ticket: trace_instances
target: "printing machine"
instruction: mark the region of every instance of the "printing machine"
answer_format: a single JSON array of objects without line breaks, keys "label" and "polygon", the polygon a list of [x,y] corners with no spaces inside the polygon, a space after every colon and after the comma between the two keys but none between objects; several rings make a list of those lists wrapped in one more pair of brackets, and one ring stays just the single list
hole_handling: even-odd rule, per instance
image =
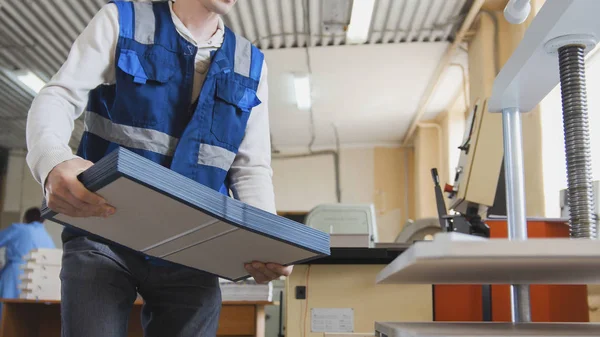
[{"label": "printing machine", "polygon": [[[457,336],[473,337],[550,336],[600,336],[600,324],[584,323],[537,323],[532,320],[530,284],[600,284],[600,247],[597,243],[597,213],[594,204],[585,81],[585,55],[595,47],[600,37],[600,22],[597,17],[600,10],[600,0],[546,0],[524,35],[523,39],[495,79],[491,97],[476,104],[465,142],[476,141],[478,147],[463,146],[455,185],[443,188],[450,196],[452,209],[463,214],[481,214],[495,203],[495,187],[490,190],[481,188],[482,184],[498,184],[493,178],[504,166],[508,239],[489,239],[454,233],[437,233],[432,242],[419,242],[413,245],[382,270],[377,277],[378,284],[412,284],[441,283],[454,285],[487,284],[510,284],[510,322],[406,322],[380,321],[375,324],[375,335],[379,337],[434,337]],[[528,225],[526,216],[521,123],[521,114],[532,110],[560,82],[562,94],[568,178],[570,187],[568,192],[570,237],[558,239],[535,238],[528,240]],[[530,12],[529,1],[510,0],[504,14],[509,22],[522,22]],[[501,115],[501,128],[494,114]],[[480,133],[485,135],[485,140],[477,139]],[[478,153],[482,144],[486,147],[485,151]]]},{"label": "printing machine", "polygon": [[416,241],[431,240],[435,234],[443,231],[438,219],[434,218],[425,218],[416,220],[409,219],[403,227],[403,230],[399,233],[394,242],[397,243],[412,243]]},{"label": "printing machine", "polygon": [[348,204],[323,204],[312,209],[307,216],[306,221],[306,225],[330,234],[331,247],[368,247],[372,248],[378,240],[378,235],[375,210],[373,204],[360,204],[356,205]]}]

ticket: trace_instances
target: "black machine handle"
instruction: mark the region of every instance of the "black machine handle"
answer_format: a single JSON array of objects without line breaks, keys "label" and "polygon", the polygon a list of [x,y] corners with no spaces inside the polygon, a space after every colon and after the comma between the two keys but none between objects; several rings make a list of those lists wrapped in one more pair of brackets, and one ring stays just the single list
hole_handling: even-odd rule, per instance
[{"label": "black machine handle", "polygon": [[431,172],[435,187],[436,186],[440,186],[440,181],[438,172],[437,168],[433,168],[432,170],[431,168]]},{"label": "black machine handle", "polygon": [[447,216],[447,211],[442,190],[441,190],[439,174],[437,168],[432,168],[431,173],[434,183],[434,188],[436,199],[436,203],[438,215],[439,222],[442,230],[446,231],[450,230],[448,221]]}]

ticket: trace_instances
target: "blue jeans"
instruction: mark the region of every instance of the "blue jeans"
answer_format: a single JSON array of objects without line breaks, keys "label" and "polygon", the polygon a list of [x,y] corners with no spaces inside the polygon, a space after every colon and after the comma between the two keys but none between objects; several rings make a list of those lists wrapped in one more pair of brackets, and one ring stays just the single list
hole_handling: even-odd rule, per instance
[{"label": "blue jeans", "polygon": [[129,315],[138,292],[144,300],[141,319],[145,337],[177,337],[216,336],[221,304],[221,294],[217,277],[195,270],[173,265],[159,265],[132,251],[95,241],[87,237],[81,236],[65,240],[61,275],[62,287],[62,303],[61,308],[63,337],[126,337]]}]

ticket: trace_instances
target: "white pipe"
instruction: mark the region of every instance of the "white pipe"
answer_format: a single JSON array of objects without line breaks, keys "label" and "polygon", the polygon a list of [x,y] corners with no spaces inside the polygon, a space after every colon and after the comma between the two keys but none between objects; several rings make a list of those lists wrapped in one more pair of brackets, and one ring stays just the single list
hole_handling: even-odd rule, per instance
[{"label": "white pipe", "polygon": [[409,178],[410,180],[409,173],[409,167],[408,160],[409,156],[407,151],[410,148],[406,147],[404,149],[403,147],[404,159],[404,212],[406,213],[406,217],[405,224],[410,218],[409,213]]},{"label": "white pipe", "polygon": [[[418,123],[418,127],[427,128],[434,128],[437,130],[438,138],[438,169],[442,171],[442,167],[445,167],[443,160],[442,148],[443,146],[443,138],[442,140],[443,134],[442,129],[440,125],[435,123]],[[446,168],[441,172],[447,173]],[[447,179],[447,177],[444,178]]]},{"label": "white pipe", "polygon": [[[459,63],[452,63],[448,65],[450,66],[455,66],[461,68],[462,76],[463,91],[463,95],[465,107],[465,109],[468,109],[470,100],[469,82],[467,76],[467,71],[464,65],[463,65]],[[455,104],[458,97],[456,97],[450,104],[451,104],[451,106]],[[457,95],[460,96],[460,93]],[[451,109],[446,109],[449,110]]]}]

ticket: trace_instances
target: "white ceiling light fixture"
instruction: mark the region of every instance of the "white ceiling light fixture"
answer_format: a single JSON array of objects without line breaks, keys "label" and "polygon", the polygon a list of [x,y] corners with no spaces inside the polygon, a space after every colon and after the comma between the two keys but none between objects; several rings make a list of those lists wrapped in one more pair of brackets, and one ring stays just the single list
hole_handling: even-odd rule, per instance
[{"label": "white ceiling light fixture", "polygon": [[347,44],[362,44],[367,41],[374,7],[375,0],[354,0],[353,2],[350,23],[346,35]]},{"label": "white ceiling light fixture", "polygon": [[296,101],[298,109],[303,110],[310,110],[312,102],[311,101],[311,94],[310,79],[308,74],[300,75],[296,74],[294,77],[294,82]]},{"label": "white ceiling light fixture", "polygon": [[46,82],[32,72],[30,71],[15,71],[15,77],[35,93],[39,93],[42,88],[46,85]]},{"label": "white ceiling light fixture", "polygon": [[345,34],[346,32],[349,21],[349,17],[351,13],[352,0],[328,0],[322,2],[322,26],[325,34]]}]

